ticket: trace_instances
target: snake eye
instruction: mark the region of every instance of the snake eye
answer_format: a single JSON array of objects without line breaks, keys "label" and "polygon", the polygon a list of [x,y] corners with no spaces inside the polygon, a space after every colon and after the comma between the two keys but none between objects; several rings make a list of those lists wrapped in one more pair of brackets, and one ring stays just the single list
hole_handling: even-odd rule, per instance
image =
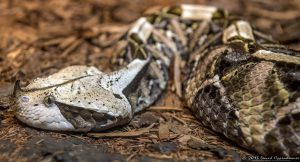
[{"label": "snake eye", "polygon": [[26,96],[22,96],[21,99],[21,101],[26,103],[29,102],[30,98],[31,97]]},{"label": "snake eye", "polygon": [[51,106],[54,102],[55,98],[54,97],[50,95],[51,96],[46,96],[44,99],[44,104],[47,106]]}]

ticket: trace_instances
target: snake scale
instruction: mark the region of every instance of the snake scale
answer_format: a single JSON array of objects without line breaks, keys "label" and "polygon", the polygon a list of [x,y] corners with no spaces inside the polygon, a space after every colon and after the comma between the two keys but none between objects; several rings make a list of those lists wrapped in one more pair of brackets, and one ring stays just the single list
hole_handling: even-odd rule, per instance
[{"label": "snake scale", "polygon": [[213,7],[196,5],[184,5],[167,7],[157,11],[153,11],[138,19],[119,41],[125,41],[126,45],[121,52],[117,54],[119,63],[126,66],[117,71],[107,74],[103,73],[94,67],[84,66],[70,66],[50,76],[33,80],[28,86],[21,88],[17,82],[14,89],[14,105],[17,109],[16,115],[19,120],[33,127],[58,131],[76,131],[83,132],[103,130],[128,123],[132,118],[134,114],[150,106],[160,95],[166,87],[169,79],[169,67],[173,65],[173,60],[181,60],[181,72],[173,75],[180,78],[183,85],[177,85],[183,92],[182,99],[204,125],[226,137],[230,140],[243,147],[263,155],[280,155],[293,156],[300,155],[300,53],[282,46],[266,35],[253,28],[248,22],[230,14],[226,11]]}]

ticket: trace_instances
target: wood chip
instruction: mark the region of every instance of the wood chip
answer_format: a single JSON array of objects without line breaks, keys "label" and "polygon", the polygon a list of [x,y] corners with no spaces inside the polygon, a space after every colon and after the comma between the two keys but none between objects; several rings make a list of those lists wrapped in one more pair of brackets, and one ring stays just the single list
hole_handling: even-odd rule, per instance
[{"label": "wood chip", "polygon": [[160,123],[158,135],[160,140],[168,139],[170,135],[169,129],[169,125],[166,123],[162,123],[164,122]]},{"label": "wood chip", "polygon": [[7,58],[13,60],[18,56],[20,55],[18,54],[20,54],[22,50],[20,48],[18,49],[17,49],[8,53],[7,56]]}]

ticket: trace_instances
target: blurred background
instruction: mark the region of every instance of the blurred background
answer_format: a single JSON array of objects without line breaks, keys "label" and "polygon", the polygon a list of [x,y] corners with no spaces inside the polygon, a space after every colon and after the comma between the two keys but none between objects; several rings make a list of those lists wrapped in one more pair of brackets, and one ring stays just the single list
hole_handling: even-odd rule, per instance
[{"label": "blurred background", "polygon": [[[83,46],[90,46],[85,42],[94,39],[93,43],[97,45],[96,39],[100,40],[99,36],[103,28],[107,27],[128,25],[139,17],[148,9],[154,6],[163,6],[174,5],[183,3],[196,4],[211,5],[226,9],[235,14],[241,16],[250,21],[252,25],[270,34],[279,41],[295,49],[300,49],[299,43],[300,35],[300,0],[266,0],[262,1],[258,0],[158,0],[74,0],[51,0],[47,1],[39,0],[0,0],[0,82],[7,82],[13,80],[20,75],[27,73],[27,77],[31,78],[51,68],[51,66],[61,67],[61,62],[50,62],[54,59],[57,60],[62,56],[54,55],[56,59],[46,54],[63,53],[63,59],[69,63],[74,64],[86,64],[97,65],[97,57],[99,57],[99,52],[95,51],[91,51],[87,54],[81,55],[77,60],[67,57],[71,52],[82,53],[77,51],[87,47],[81,48]],[[36,65],[38,61],[43,62],[42,66]],[[42,59],[40,54],[40,53],[45,53]],[[116,30],[122,30],[118,28],[113,28]],[[92,54],[97,52],[97,56]],[[30,68],[30,72],[26,71]],[[91,48],[86,49],[93,50]]]}]

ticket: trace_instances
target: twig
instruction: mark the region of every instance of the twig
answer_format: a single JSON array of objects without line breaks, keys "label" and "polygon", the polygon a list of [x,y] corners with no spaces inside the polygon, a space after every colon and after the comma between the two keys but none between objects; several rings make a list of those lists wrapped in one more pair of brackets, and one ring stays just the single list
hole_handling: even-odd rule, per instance
[{"label": "twig", "polygon": [[185,109],[181,108],[174,107],[164,106],[150,106],[152,107],[148,108],[148,110],[153,111],[158,111],[162,110],[167,111],[182,111]]},{"label": "twig", "polygon": [[187,40],[183,32],[183,31],[180,26],[179,22],[174,19],[171,20],[171,25],[172,25],[175,32],[178,36],[182,44],[185,45],[187,44]]},{"label": "twig", "polygon": [[98,138],[111,137],[134,137],[142,135],[146,133],[149,133],[151,128],[153,127],[155,123],[153,123],[153,124],[146,128],[138,130],[133,130],[126,132],[118,132],[102,133],[88,133],[87,136],[92,137]]},{"label": "twig", "polygon": [[300,17],[300,13],[299,10],[282,11],[282,12],[277,11],[273,11],[262,9],[258,7],[250,6],[251,5],[247,6],[247,11],[253,14],[253,15],[257,15],[261,17],[269,18],[275,20],[292,20],[297,18]]},{"label": "twig", "polygon": [[175,46],[174,42],[172,42],[164,35],[158,31],[157,30],[153,30],[153,34],[159,38],[160,40],[166,44],[166,46],[172,50],[172,52],[175,52],[176,50],[176,44]]},{"label": "twig", "polygon": [[267,35],[258,31],[254,30],[253,33],[254,35],[267,40],[273,43],[278,43],[271,37],[273,36]]},{"label": "twig", "polygon": [[76,49],[83,41],[82,39],[79,39],[75,41],[65,50],[64,51],[61,55],[63,56],[61,57],[66,57],[69,53]]},{"label": "twig", "polygon": [[168,113],[168,115],[169,115],[174,118],[174,119],[178,121],[186,126],[187,125],[186,122],[176,116],[172,114]]},{"label": "twig", "polygon": [[38,141],[37,140],[36,144],[39,144],[45,140],[43,139],[42,139]]},{"label": "twig", "polygon": [[199,40],[199,38],[203,33],[205,29],[206,29],[209,24],[207,21],[203,21],[197,28],[195,32],[192,36],[191,42],[189,44],[189,48],[190,52],[194,49],[196,45]]},{"label": "twig", "polygon": [[196,55],[200,53],[204,50],[208,48],[207,47],[215,41],[221,38],[223,33],[224,32],[220,32],[216,34],[210,38],[207,39],[205,43],[203,43],[203,45],[199,48],[194,51],[191,55],[194,56],[192,55]]},{"label": "twig", "polygon": [[128,162],[132,160],[134,156],[136,156],[138,151],[140,150],[137,150],[129,156],[126,160]]},{"label": "twig", "polygon": [[182,96],[181,75],[181,68],[180,70],[181,59],[180,55],[177,53],[175,54],[174,67],[174,82],[176,90],[176,94],[180,97]]},{"label": "twig", "polygon": [[158,159],[170,159],[173,157],[170,155],[158,154],[148,153],[147,156]]}]

